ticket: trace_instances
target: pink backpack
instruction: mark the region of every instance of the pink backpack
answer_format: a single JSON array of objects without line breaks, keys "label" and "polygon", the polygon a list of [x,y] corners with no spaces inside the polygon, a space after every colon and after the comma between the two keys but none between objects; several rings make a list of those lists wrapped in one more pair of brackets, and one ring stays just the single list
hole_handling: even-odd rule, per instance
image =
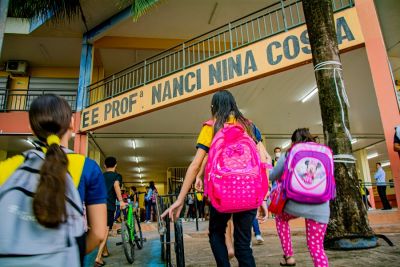
[{"label": "pink backpack", "polygon": [[[226,123],[223,128],[216,133],[210,147],[205,173],[204,186],[205,194],[209,199],[213,207],[221,213],[234,213],[258,208],[262,203],[268,191],[268,181],[266,173],[266,165],[261,162],[255,142],[246,132],[240,124],[230,124]],[[213,126],[213,121],[207,121],[205,125]]]},{"label": "pink backpack", "polygon": [[323,203],[334,198],[336,193],[336,188],[334,176],[334,170],[332,150],[327,146],[311,142],[299,143],[295,145],[290,149],[289,154],[286,160],[283,176],[283,184],[287,198],[302,203],[307,203],[314,204]]}]

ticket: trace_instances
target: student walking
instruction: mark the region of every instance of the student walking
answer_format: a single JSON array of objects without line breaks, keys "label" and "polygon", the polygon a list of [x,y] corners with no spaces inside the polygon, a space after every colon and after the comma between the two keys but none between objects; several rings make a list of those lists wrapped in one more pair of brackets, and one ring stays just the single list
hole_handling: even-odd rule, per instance
[{"label": "student walking", "polygon": [[[288,199],[284,208],[283,212],[275,217],[277,230],[283,251],[283,259],[280,263],[281,266],[296,266],[290,232],[289,220],[299,217],[304,217],[306,222],[306,229],[307,245],[311,255],[315,267],[328,267],[328,259],[325,253],[323,242],[330,214],[329,200],[334,196],[330,194],[319,199],[322,201],[308,200],[314,203],[307,203],[299,200],[307,197],[299,195],[295,200],[290,198],[287,187],[286,192]],[[304,188],[313,188],[317,186],[322,179],[326,179],[327,183],[334,186],[333,173],[333,161],[331,157],[327,157],[322,160],[318,158],[312,158],[317,152],[312,152],[308,158],[302,155],[309,155],[302,150],[303,154],[296,154],[297,158],[293,161],[291,157],[295,153],[293,148],[304,148],[304,146],[300,147],[299,144],[317,147],[320,152],[322,145],[315,144],[313,138],[308,129],[303,128],[295,130],[291,138],[292,144],[288,152],[280,157],[276,165],[270,173],[270,180],[274,181],[283,182],[287,185],[291,177],[301,177],[301,182]],[[330,193],[335,190],[327,187]],[[308,191],[311,196],[314,192]],[[292,172],[287,172],[289,168]],[[296,171],[296,175],[291,175]],[[327,147],[326,150],[331,150]]]},{"label": "student walking", "polygon": [[152,212],[153,214],[153,218],[155,218],[156,198],[158,194],[158,192],[155,186],[153,181],[152,180],[149,184],[149,190],[148,190],[146,195],[145,196],[146,210],[146,214],[145,223],[151,223],[152,221]]},{"label": "student walking", "polygon": [[107,246],[107,241],[109,232],[112,228],[114,223],[114,215],[116,211],[116,204],[118,199],[119,205],[119,209],[124,211],[126,204],[122,196],[121,188],[122,184],[122,176],[116,172],[117,165],[117,161],[115,157],[110,156],[105,159],[104,164],[106,170],[104,173],[104,178],[108,195],[107,202],[107,224],[108,230],[105,235],[104,239],[99,248],[99,250],[96,258],[96,262],[95,266],[101,266],[106,265],[102,258],[109,256],[109,252]]},{"label": "student walking", "polygon": [[[38,139],[37,147],[0,163],[0,217],[5,219],[0,221],[0,266],[52,266],[81,266],[84,255],[94,250],[103,239],[106,225],[106,192],[102,173],[96,162],[68,149],[68,142],[72,135],[74,123],[71,109],[66,100],[54,95],[45,95],[39,97],[32,102],[29,112],[29,120],[31,129]],[[85,212],[88,228],[84,234]],[[15,216],[23,212],[24,216]],[[9,210],[10,205],[15,208]],[[90,266],[93,266],[93,258]]]},{"label": "student walking", "polygon": [[[208,197],[211,201],[210,212],[209,233],[210,243],[216,262],[217,266],[230,266],[227,248],[225,242],[225,232],[228,220],[233,216],[235,254],[240,266],[256,266],[251,247],[251,231],[252,223],[256,215],[256,210],[264,198],[268,187],[267,183],[265,164],[260,164],[267,161],[265,149],[261,141],[261,134],[254,124],[244,117],[237,107],[235,99],[229,91],[223,90],[213,94],[211,105],[212,120],[205,122],[198,137],[196,154],[188,169],[179,195],[176,201],[162,216],[169,215],[173,220],[178,218],[184,204],[186,195],[189,191],[201,168],[204,159],[208,153],[207,165],[205,171],[204,186],[206,195],[212,192]],[[247,207],[233,212],[230,205],[230,198],[223,192],[217,192],[213,184],[218,181],[212,178],[216,173],[212,166],[216,166],[214,159],[227,167],[221,171],[226,171],[219,181],[233,184],[231,190],[240,189],[236,194],[228,194],[235,198],[245,197],[239,192],[243,192],[239,184],[232,179],[232,173],[227,170],[236,170],[236,168],[250,169],[257,172],[257,176],[250,180],[254,182],[252,187],[259,197],[251,201],[247,200],[243,202]],[[235,179],[247,182],[239,173]],[[214,201],[220,193],[220,205]],[[226,145],[221,149],[221,143]],[[235,161],[241,163],[235,165]]]}]

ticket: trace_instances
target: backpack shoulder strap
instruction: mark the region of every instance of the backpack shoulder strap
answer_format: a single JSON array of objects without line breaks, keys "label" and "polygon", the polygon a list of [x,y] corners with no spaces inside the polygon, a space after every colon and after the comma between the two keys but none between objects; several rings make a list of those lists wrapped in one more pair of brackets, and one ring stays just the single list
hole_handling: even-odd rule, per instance
[{"label": "backpack shoulder strap", "polygon": [[213,126],[214,125],[214,121],[215,120],[211,119],[210,120],[203,122],[203,126]]},{"label": "backpack shoulder strap", "polygon": [[4,161],[0,162],[0,186],[2,186],[13,173],[22,165],[25,160],[25,157],[22,155],[16,155]]},{"label": "backpack shoulder strap", "polygon": [[85,160],[85,156],[79,154],[71,153],[67,153],[67,157],[69,162],[68,169],[68,171],[72,178],[74,184],[76,188],[78,187],[83,171]]}]

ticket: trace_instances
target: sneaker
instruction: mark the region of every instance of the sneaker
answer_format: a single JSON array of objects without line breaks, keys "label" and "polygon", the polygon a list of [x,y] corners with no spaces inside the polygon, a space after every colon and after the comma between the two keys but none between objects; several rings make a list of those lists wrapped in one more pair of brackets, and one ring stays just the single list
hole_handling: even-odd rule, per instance
[{"label": "sneaker", "polygon": [[264,240],[261,235],[256,235],[257,244],[261,244],[264,243]]},{"label": "sneaker", "polygon": [[150,221],[146,221],[147,224],[153,223]]}]

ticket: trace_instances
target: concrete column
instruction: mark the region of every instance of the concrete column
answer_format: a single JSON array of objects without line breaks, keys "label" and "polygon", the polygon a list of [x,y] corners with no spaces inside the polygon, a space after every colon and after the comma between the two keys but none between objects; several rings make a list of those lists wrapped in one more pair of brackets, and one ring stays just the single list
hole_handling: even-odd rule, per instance
[{"label": "concrete column", "polygon": [[386,142],[386,146],[391,166],[395,188],[397,204],[400,208],[400,163],[398,154],[393,151],[394,131],[394,127],[400,124],[400,119],[399,108],[397,102],[397,97],[393,83],[387,54],[377,14],[373,0],[356,0],[355,5],[365,41],[365,46],[369,63],[380,114],[382,124]]},{"label": "concrete column", "polygon": [[80,62],[80,67],[79,80],[77,98],[77,111],[81,111],[85,107],[87,98],[86,92],[86,88],[91,82],[91,77],[93,65],[93,45],[89,43],[86,37],[84,37],[82,46]]},{"label": "concrete column", "polygon": [[[357,160],[356,161],[356,165],[358,177],[364,182],[368,183],[372,182],[371,177],[368,159],[367,158],[367,153],[366,149],[362,149],[353,153]],[[372,207],[375,208],[375,204],[373,190],[372,186],[367,186],[367,188],[369,192],[369,200],[371,204]]]}]

